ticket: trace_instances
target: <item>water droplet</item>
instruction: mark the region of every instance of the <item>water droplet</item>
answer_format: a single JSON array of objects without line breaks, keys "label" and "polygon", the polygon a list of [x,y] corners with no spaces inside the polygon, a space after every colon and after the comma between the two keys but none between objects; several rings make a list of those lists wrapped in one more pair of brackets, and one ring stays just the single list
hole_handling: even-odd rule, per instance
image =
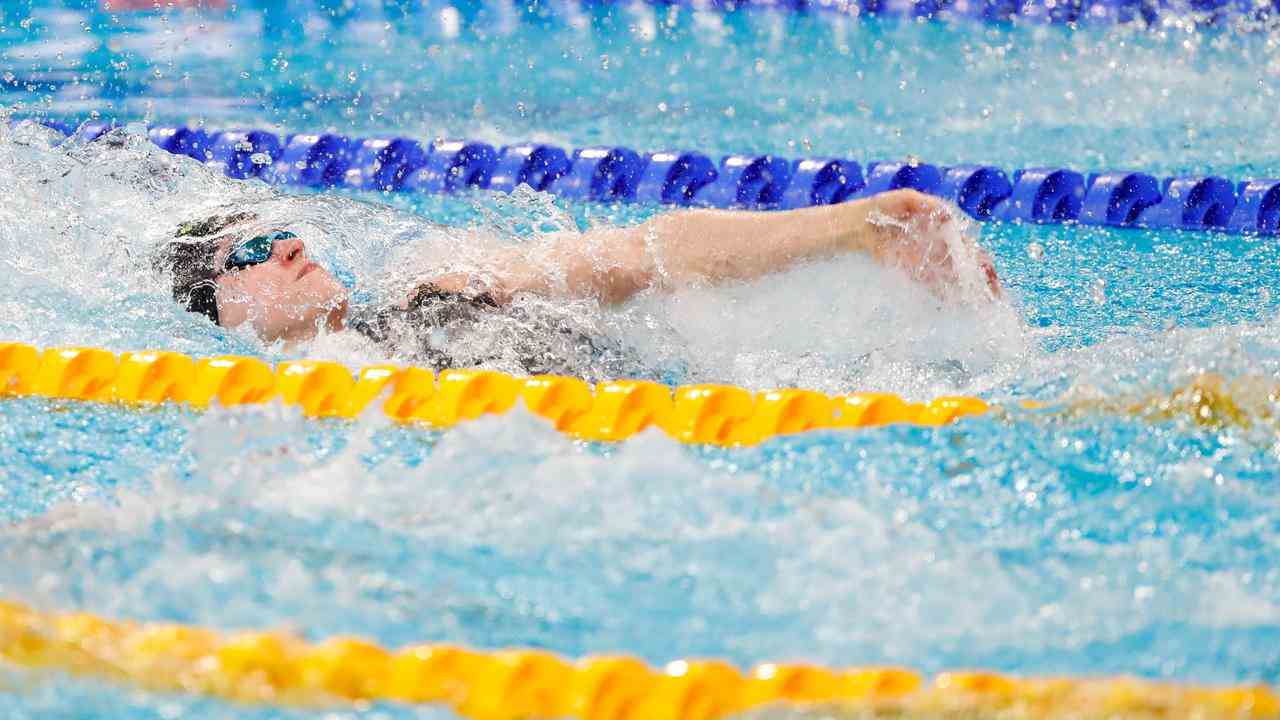
[{"label": "water droplet", "polygon": [[1272,294],[1269,288],[1264,287],[1259,290],[1259,296],[1262,303],[1267,304],[1271,302],[1272,298]]},{"label": "water droplet", "polygon": [[346,77],[347,77],[348,82],[353,83],[357,80],[358,74],[354,71],[349,71]]},{"label": "water droplet", "polygon": [[1044,255],[1044,246],[1037,242],[1032,242],[1027,247],[1026,251],[1029,258],[1034,261],[1039,261],[1043,259]]},{"label": "water droplet", "polygon": [[1101,305],[1107,303],[1106,286],[1105,280],[1097,279],[1090,283],[1089,290],[1090,296],[1094,303]]},{"label": "water droplet", "polygon": [[258,166],[263,166],[271,164],[271,159],[269,155],[265,153],[259,152],[251,155],[250,160],[251,163]]},{"label": "water droplet", "polygon": [[250,74],[246,71],[241,71],[239,75],[240,79],[245,80],[251,79],[250,78]]},{"label": "water droplet", "polygon": [[457,8],[450,6],[441,10],[439,15],[442,33],[449,38],[455,38],[460,34],[461,18],[461,13]]}]

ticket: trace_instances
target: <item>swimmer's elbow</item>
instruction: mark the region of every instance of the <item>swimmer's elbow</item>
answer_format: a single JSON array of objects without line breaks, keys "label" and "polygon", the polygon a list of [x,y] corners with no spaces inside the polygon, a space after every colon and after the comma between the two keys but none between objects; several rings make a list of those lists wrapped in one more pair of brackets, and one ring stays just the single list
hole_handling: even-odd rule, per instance
[{"label": "swimmer's elbow", "polygon": [[627,229],[610,232],[611,237],[601,237],[602,244],[576,255],[568,274],[569,287],[572,295],[589,297],[605,305],[618,305],[626,302],[642,292],[656,285],[658,276],[642,235]]},{"label": "swimmer's elbow", "polygon": [[597,297],[603,305],[620,305],[653,286],[651,276],[625,268],[618,268],[605,271],[601,288],[597,293]]}]

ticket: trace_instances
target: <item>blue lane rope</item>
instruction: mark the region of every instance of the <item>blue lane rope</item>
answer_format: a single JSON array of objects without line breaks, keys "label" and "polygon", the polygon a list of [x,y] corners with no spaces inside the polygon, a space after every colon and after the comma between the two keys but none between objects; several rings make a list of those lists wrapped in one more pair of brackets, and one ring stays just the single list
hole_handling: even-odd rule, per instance
[{"label": "blue lane rope", "polygon": [[[1280,15],[1280,0],[639,0],[660,10],[674,6],[695,10],[727,12],[759,10],[842,16],[868,16],[949,21],[973,20],[990,23],[1022,22],[1073,25],[1143,24],[1156,27],[1170,21],[1220,26],[1235,23],[1247,28],[1251,25],[1264,27]],[[545,3],[516,3],[516,10],[538,18],[561,11],[577,15],[585,6],[621,4],[619,0],[583,0],[566,4],[567,9],[548,8]],[[442,6],[431,3],[402,3],[380,5],[378,17],[398,20],[416,13],[438,12]],[[239,5],[278,17],[282,9],[278,0],[246,0]],[[350,5],[339,10],[326,12],[332,19],[340,23],[362,15],[360,5]],[[485,3],[466,0],[456,0],[452,3],[464,18],[474,15]],[[299,17],[315,12],[315,8],[299,3]],[[137,9],[137,12],[165,12],[169,9],[158,5],[154,8]]]},{"label": "blue lane rope", "polygon": [[[1065,25],[1141,23],[1155,27],[1167,19],[1188,19],[1203,25],[1222,25],[1234,22],[1265,24],[1280,15],[1280,0],[646,0],[649,4],[661,7],[676,5],[702,10],[734,11],[766,8],[797,12],[822,12],[858,16],[874,16],[937,20],[976,20],[986,22],[1024,21]],[[613,0],[596,0],[607,3]]]},{"label": "blue lane rope", "polygon": [[[473,188],[510,192],[520,183],[573,200],[600,202],[637,202],[683,206],[771,210],[830,204],[894,189],[911,188],[951,200],[977,220],[1227,232],[1234,234],[1276,235],[1280,227],[1280,178],[1233,181],[1214,176],[1155,177],[1146,173],[1109,171],[1086,176],[1072,169],[1050,167],[1019,169],[1010,174],[986,164],[941,167],[925,163],[871,162],[864,167],[853,160],[821,157],[794,160],[768,155],[727,155],[718,160],[697,151],[640,152],[624,147],[588,147],[569,151],[552,145],[528,143],[498,147],[479,141],[441,140],[425,144],[410,138],[364,139],[326,133],[279,136],[263,130],[212,130],[184,127],[153,127],[148,136],[161,148],[219,167],[230,177],[317,188],[340,187],[370,191],[451,193]],[[40,122],[89,142],[116,126],[110,122],[91,122],[75,128],[53,119]]]}]

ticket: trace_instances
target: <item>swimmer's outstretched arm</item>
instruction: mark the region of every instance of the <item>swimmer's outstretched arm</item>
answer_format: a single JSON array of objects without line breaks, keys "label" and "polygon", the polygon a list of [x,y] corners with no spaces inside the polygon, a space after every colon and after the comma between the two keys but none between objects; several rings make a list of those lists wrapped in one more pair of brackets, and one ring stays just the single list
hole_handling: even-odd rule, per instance
[{"label": "swimmer's outstretched arm", "polygon": [[[529,292],[550,296],[593,297],[605,303],[620,303],[649,288],[672,290],[695,285],[756,279],[808,260],[859,252],[908,271],[913,277],[938,289],[956,280],[956,261],[944,237],[953,221],[950,207],[939,199],[912,191],[896,191],[845,203],[780,212],[694,210],[666,213],[634,227],[596,229],[580,234],[566,234],[531,249],[515,248],[492,256],[485,269],[491,292],[501,301],[516,293]],[[968,240],[964,239],[994,292],[999,286],[989,259]],[[435,280],[445,290],[461,290],[471,278],[466,273]]]}]

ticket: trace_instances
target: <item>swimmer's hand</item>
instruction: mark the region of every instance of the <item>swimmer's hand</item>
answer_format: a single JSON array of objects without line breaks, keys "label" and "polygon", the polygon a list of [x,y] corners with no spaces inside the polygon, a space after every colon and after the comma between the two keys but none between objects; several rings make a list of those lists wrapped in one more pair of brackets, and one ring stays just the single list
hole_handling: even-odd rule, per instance
[{"label": "swimmer's hand", "polygon": [[865,251],[885,265],[903,270],[909,277],[930,287],[935,292],[946,296],[964,288],[966,283],[981,288],[984,283],[994,297],[1000,297],[1001,287],[991,256],[977,246],[973,238],[960,230],[955,208],[941,199],[911,190],[900,190],[876,195],[854,203],[864,203],[857,211],[863,215],[863,232],[857,240]]}]

